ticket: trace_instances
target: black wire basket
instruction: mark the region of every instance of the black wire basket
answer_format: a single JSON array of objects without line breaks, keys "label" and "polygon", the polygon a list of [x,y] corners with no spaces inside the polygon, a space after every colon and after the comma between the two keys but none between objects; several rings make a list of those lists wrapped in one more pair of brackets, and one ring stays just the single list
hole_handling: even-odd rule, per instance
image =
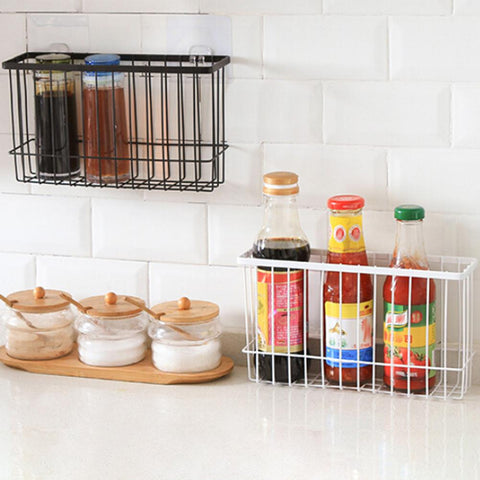
[{"label": "black wire basket", "polygon": [[17,180],[21,182],[111,188],[210,192],[224,182],[225,152],[228,147],[225,140],[225,68],[230,62],[229,56],[199,55],[117,55],[117,63],[108,65],[85,64],[86,53],[50,54],[44,52],[27,52],[2,63],[9,74],[13,149],[9,153],[13,155]]}]

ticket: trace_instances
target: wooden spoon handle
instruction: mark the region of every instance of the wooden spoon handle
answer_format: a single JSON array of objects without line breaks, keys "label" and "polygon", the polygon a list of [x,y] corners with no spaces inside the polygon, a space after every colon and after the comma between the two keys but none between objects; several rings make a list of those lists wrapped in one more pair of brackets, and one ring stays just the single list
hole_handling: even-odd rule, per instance
[{"label": "wooden spoon handle", "polygon": [[85,307],[81,304],[75,300],[71,297],[63,293],[60,293],[60,295],[63,299],[67,301],[73,305],[80,311],[85,314],[88,314],[88,310],[92,308],[93,307]]},{"label": "wooden spoon handle", "polygon": [[4,302],[5,304],[11,308],[17,317],[21,320],[29,327],[33,329],[39,329],[34,324],[27,319],[18,311],[13,308],[14,302],[11,301],[2,295],[0,295],[0,300]]},{"label": "wooden spoon handle", "polygon": [[143,303],[138,301],[131,297],[127,296],[125,296],[125,301],[132,304],[136,306],[148,314],[155,319],[157,320],[165,313],[161,312],[157,313],[150,309]]},{"label": "wooden spoon handle", "polygon": [[[141,309],[148,314],[153,318],[159,321],[164,314],[164,312],[159,312],[157,313],[147,307],[143,303],[139,302],[131,297],[125,296],[125,301],[134,305]],[[191,341],[198,341],[201,340],[182,329],[174,325],[168,324],[161,322],[169,328],[175,331],[187,339]]]}]

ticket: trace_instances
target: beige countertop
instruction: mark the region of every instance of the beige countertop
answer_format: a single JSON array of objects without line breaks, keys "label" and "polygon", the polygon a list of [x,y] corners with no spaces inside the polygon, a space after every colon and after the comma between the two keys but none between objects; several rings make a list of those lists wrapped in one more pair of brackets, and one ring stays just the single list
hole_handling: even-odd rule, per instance
[{"label": "beige countertop", "polygon": [[198,385],[164,386],[30,374],[0,365],[0,479],[129,479],[249,479],[475,479],[480,478],[480,387],[474,387],[463,400],[429,400],[363,392],[294,388],[253,384],[246,379],[246,368],[237,367],[231,375],[216,382]]}]

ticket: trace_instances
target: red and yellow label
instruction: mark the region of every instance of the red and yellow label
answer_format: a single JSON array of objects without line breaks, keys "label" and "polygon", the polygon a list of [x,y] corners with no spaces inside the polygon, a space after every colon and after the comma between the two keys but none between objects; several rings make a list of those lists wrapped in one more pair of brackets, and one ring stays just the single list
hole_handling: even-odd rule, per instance
[{"label": "red and yellow label", "polygon": [[288,272],[276,272],[272,274],[271,270],[263,270],[259,268],[257,272],[258,318],[258,326],[257,333],[259,350],[272,352],[287,353],[290,345],[290,352],[295,353],[303,350],[304,334],[304,270],[295,270]]},{"label": "red and yellow label", "polygon": [[365,249],[362,224],[362,215],[352,216],[340,216],[330,215],[329,232],[329,244],[328,248],[330,252],[339,253],[347,253],[364,251]]}]

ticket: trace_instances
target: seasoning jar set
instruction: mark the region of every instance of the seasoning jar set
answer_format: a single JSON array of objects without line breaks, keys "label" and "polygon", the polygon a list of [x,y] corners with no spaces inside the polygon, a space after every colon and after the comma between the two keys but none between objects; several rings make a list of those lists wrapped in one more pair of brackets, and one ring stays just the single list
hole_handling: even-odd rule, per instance
[{"label": "seasoning jar set", "polygon": [[[35,113],[37,173],[39,177],[57,179],[74,178],[81,173],[78,136],[82,136],[85,156],[85,173],[88,181],[94,183],[113,183],[129,180],[131,176],[130,168],[125,95],[124,90],[124,72],[88,71],[83,72],[81,82],[81,101],[77,106],[74,72],[55,70],[53,65],[69,64],[73,62],[70,55],[62,53],[52,53],[36,56],[36,62],[45,65],[45,70],[35,70]],[[120,65],[120,56],[113,54],[88,55],[84,60],[86,65],[105,67]],[[82,119],[82,124],[77,127],[77,116]],[[81,115],[77,115],[77,107],[81,107]]]},{"label": "seasoning jar set", "polygon": [[[386,276],[383,288],[384,312],[384,381],[387,386],[399,391],[423,392],[436,384],[433,354],[435,347],[435,282],[431,279],[402,276]],[[257,315],[258,373],[261,378],[268,381],[287,382],[303,379],[309,366],[303,364],[308,343],[308,332],[304,332],[304,326],[308,327],[308,284],[306,271],[300,268],[287,268],[279,265],[274,268],[258,266],[257,271]],[[325,378],[333,384],[360,385],[372,381],[374,292],[370,275],[365,273],[346,272],[333,268],[324,273],[322,290],[318,295],[323,301],[323,345]],[[308,262],[310,257],[310,245],[301,227],[295,198],[299,191],[297,174],[289,172],[272,172],[264,176],[264,196],[265,212],[263,225],[252,248],[252,256],[263,259]],[[369,266],[365,247],[362,216],[365,200],[357,195],[337,195],[328,199],[329,219],[329,241],[326,263],[348,265]],[[428,270],[427,256],[424,249],[422,226],[426,211],[418,205],[401,205],[395,208],[396,229],[395,248],[390,267]]]},{"label": "seasoning jar set", "polygon": [[0,296],[8,307],[4,318],[6,325],[6,352],[13,358],[25,360],[48,360],[65,356],[71,352],[77,339],[79,360],[88,365],[100,367],[118,367],[138,363],[146,357],[151,337],[152,360],[155,367],[163,372],[180,373],[192,373],[212,370],[221,363],[221,350],[219,318],[219,307],[214,303],[183,298],[178,301],[166,302],[149,309],[141,298],[117,295],[111,291],[104,296],[90,297],[78,302],[65,292],[37,287],[33,290],[16,292],[6,297]]}]

